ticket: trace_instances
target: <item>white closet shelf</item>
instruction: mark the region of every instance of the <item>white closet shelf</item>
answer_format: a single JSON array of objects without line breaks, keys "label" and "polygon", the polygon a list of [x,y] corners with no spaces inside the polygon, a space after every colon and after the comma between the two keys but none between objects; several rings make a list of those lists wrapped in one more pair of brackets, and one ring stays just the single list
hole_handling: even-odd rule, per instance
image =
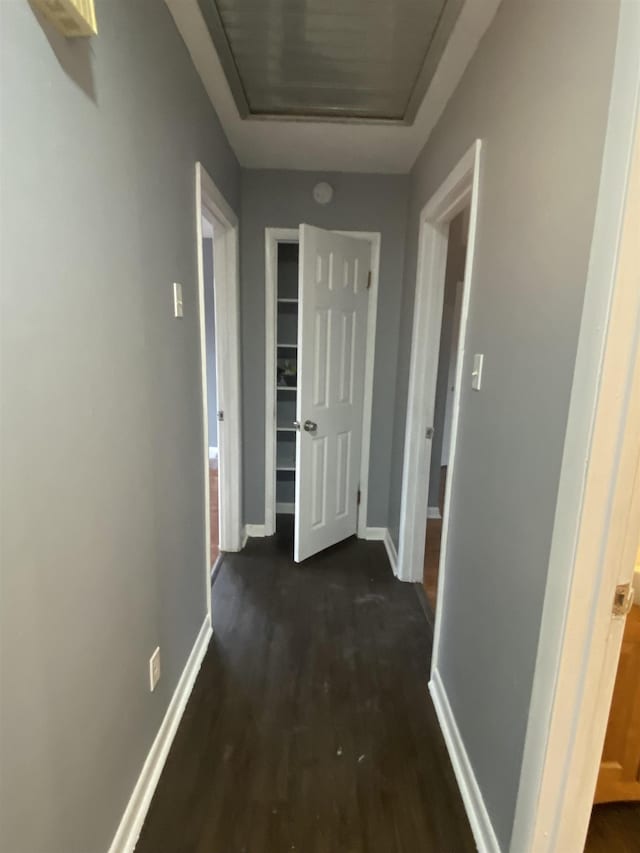
[{"label": "white closet shelf", "polygon": [[297,349],[298,346],[297,343],[277,343],[277,347],[280,348]]},{"label": "white closet shelf", "polygon": [[295,471],[296,467],[295,442],[287,442],[282,444],[277,444],[277,452],[276,471]]},{"label": "white closet shelf", "polygon": [[298,298],[287,298],[281,297],[283,298],[278,298],[278,303],[287,304],[297,304],[298,302]]},{"label": "white closet shelf", "polygon": [[296,386],[276,385],[277,391],[287,391],[294,392],[294,394],[297,390]]},{"label": "white closet shelf", "polygon": [[277,431],[282,432],[295,432],[295,428],[293,424],[295,417],[295,411],[291,411],[292,407],[287,406],[286,410],[278,410],[277,417]]}]

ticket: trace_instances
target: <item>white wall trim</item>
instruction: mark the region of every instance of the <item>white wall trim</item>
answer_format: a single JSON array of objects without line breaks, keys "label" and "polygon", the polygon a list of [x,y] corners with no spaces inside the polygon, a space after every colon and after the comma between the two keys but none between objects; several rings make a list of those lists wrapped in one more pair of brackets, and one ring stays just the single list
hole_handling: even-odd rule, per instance
[{"label": "white wall trim", "polygon": [[381,527],[366,527],[365,532],[364,539],[370,541],[384,541],[387,534],[387,528]]},{"label": "white wall trim", "polygon": [[443,683],[438,668],[432,671],[429,689],[463,801],[478,851],[482,853],[501,853],[499,844],[459,730]]},{"label": "white wall trim", "polygon": [[238,219],[202,165],[197,161],[195,168],[196,255],[197,259],[201,386],[203,436],[205,552],[203,556],[207,611],[211,619],[210,548],[211,537],[210,522],[209,461],[208,433],[209,415],[208,409],[204,266],[203,259],[203,218],[213,226],[216,285],[214,292],[216,324],[216,377],[219,406],[225,412],[225,421],[218,424],[218,441],[219,545],[221,551],[237,551],[241,549],[242,470],[240,435],[241,430],[240,327],[238,244]]},{"label": "white wall trim", "polygon": [[[419,218],[419,238],[404,452],[398,558],[398,574],[401,580],[414,582],[422,580],[428,504],[428,482],[432,442],[426,436],[427,427],[433,426],[441,324],[447,257],[449,223],[461,210],[470,205],[469,226],[457,356],[457,364],[451,428],[451,446],[448,482],[453,484],[461,390],[477,222],[481,142],[477,139],[424,207]],[[440,565],[433,665],[435,666],[438,637],[439,608],[445,586],[448,512],[452,491],[450,487],[445,494]]]},{"label": "white wall trim", "polygon": [[618,38],[601,175],[557,500],[540,634],[511,847],[512,853],[551,853],[558,850],[582,850],[588,826],[625,620],[612,617],[611,606],[615,585],[631,580],[640,524],[640,289],[639,284],[640,176],[640,3],[621,3]]},{"label": "white wall trim", "polygon": [[388,558],[393,572],[396,577],[398,576],[398,557],[394,542],[393,542],[391,534],[389,530],[385,528],[384,543]]},{"label": "white wall trim", "polygon": [[265,531],[265,525],[261,524],[245,524],[245,530],[247,537],[256,538],[261,538],[267,535]]},{"label": "white wall trim", "polygon": [[176,733],[208,647],[212,633],[210,617],[207,613],[200,629],[158,731],[146,758],[110,847],[108,853],[130,853],[134,850],[169,751]]},{"label": "white wall trim", "polygon": [[440,510],[438,506],[429,506],[427,510],[427,519],[441,519],[442,517]]},{"label": "white wall trim", "polygon": [[[299,243],[299,229],[269,228],[265,228],[265,523],[266,536],[275,533],[276,499],[276,475],[275,468],[277,435],[276,426],[276,366],[277,358],[276,343],[277,321],[277,246],[280,242]],[[371,247],[371,269],[372,273],[367,315],[366,346],[360,474],[360,504],[358,510],[358,537],[366,539],[368,504],[368,492],[373,400],[373,394],[381,238],[380,232],[370,232],[335,230],[338,234],[368,241]]]}]

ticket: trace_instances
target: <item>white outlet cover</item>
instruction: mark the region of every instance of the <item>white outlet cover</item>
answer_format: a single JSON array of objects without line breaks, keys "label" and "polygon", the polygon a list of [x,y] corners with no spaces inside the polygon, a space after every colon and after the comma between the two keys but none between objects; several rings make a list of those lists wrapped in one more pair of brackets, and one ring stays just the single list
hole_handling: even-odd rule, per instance
[{"label": "white outlet cover", "polygon": [[179,318],[183,317],[183,302],[182,285],[177,282],[173,282],[173,295],[174,313],[174,317]]},{"label": "white outlet cover", "polygon": [[160,679],[161,671],[160,648],[158,645],[154,651],[149,661],[149,669],[150,691],[153,692]]}]

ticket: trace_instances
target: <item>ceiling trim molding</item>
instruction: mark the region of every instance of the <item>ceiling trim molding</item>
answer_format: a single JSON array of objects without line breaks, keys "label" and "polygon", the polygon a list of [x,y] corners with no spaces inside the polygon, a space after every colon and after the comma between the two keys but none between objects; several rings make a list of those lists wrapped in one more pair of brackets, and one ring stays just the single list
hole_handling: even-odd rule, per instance
[{"label": "ceiling trim molding", "polygon": [[412,125],[391,123],[353,122],[265,119],[257,121],[243,119],[238,110],[219,56],[215,48],[197,0],[165,0],[232,147],[241,165],[247,168],[260,168],[329,171],[393,173],[408,173],[439,119],[498,8],[501,0],[465,0],[434,75],[418,109]]},{"label": "ceiling trim molding", "polygon": [[421,69],[412,89],[405,112],[405,121],[408,125],[413,123],[443,54],[446,49],[447,42],[454,29],[465,0],[450,0],[444,4],[442,12],[423,62]]},{"label": "ceiling trim molding", "polygon": [[226,74],[226,78],[241,119],[249,118],[250,114],[248,99],[229,43],[223,25],[215,0],[198,0],[198,5],[219,57]]}]

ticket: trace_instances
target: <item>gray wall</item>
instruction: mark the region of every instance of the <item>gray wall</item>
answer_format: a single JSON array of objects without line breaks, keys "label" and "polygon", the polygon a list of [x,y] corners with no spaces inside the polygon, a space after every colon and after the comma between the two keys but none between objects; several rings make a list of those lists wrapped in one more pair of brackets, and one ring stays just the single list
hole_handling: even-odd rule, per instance
[{"label": "gray wall", "polygon": [[208,425],[208,439],[209,447],[218,447],[217,411],[218,407],[217,402],[216,352],[215,319],[214,278],[213,239],[211,238],[203,238],[203,272],[205,292],[205,327],[207,371]]},{"label": "gray wall", "polygon": [[[368,522],[371,526],[387,526],[399,318],[407,203],[407,177],[374,175],[253,170],[242,171],[241,262],[242,266],[241,289],[243,355],[244,493],[246,523],[264,522],[264,454],[265,266],[265,227],[296,227],[301,223],[332,229],[378,231],[382,233],[380,282],[378,302]],[[326,180],[335,188],[332,204],[321,206],[313,202],[312,189],[319,180]]]},{"label": "gray wall", "polygon": [[[390,524],[397,544],[400,502],[400,483],[415,278],[418,212],[477,136],[484,140],[477,250],[473,281],[449,541],[449,573],[445,582],[440,663],[442,679],[490,815],[504,850],[510,840],[531,691],[559,474],[603,150],[619,3],[505,0],[412,172],[398,371],[398,404],[395,426]],[[478,351],[485,354],[482,392],[470,392],[471,360]]]},{"label": "gray wall", "polygon": [[[13,853],[103,853],[109,845],[205,615],[202,434],[194,198],[194,162],[201,159],[233,208],[239,209],[239,169],[165,4],[156,0],[105,0],[97,3],[99,37],[69,43],[39,22],[27,1],[5,0],[0,4],[1,108],[1,460],[2,466],[0,627],[2,714],[0,736],[1,849]],[[157,644],[162,649],[162,679],[153,695],[148,690],[148,659]],[[183,283],[185,319],[173,320],[171,283]]]}]

